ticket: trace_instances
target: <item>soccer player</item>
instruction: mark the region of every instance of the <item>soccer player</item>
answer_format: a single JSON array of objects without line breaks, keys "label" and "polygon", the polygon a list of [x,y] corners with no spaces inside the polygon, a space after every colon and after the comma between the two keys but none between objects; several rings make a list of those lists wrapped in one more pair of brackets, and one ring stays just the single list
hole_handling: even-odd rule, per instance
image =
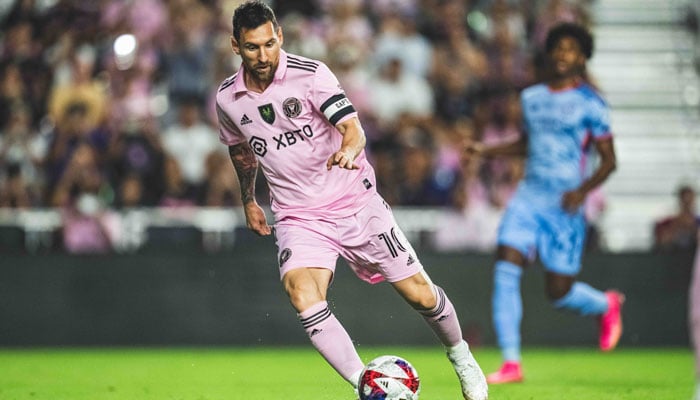
[{"label": "soccer player", "polygon": [[[578,25],[566,23],[552,28],[546,40],[546,49],[551,69],[546,82],[526,88],[521,94],[525,133],[516,142],[487,147],[477,141],[467,145],[467,156],[526,156],[526,172],[506,210],[499,228],[492,300],[493,324],[504,361],[500,369],[487,377],[488,382],[494,384],[522,381],[520,324],[522,317],[520,282],[524,267],[537,255],[546,269],[546,293],[556,309],[569,310],[584,316],[596,316],[600,322],[599,345],[603,351],[613,350],[622,332],[621,308],[625,297],[617,291],[603,292],[575,279],[580,270],[585,228],[582,206],[588,192],[606,180],[617,165],[610,128],[608,107],[591,84],[586,82],[586,61],[592,56],[593,38],[586,29]],[[591,145],[599,155],[599,163],[590,175],[584,174],[586,155]]]},{"label": "soccer player", "polygon": [[[282,284],[312,344],[333,368],[357,390],[358,378],[364,366],[349,335],[330,309],[326,297],[338,256],[342,256],[360,279],[374,284],[385,279],[423,317],[443,344],[459,379],[465,399],[482,400],[488,398],[485,378],[464,340],[454,307],[441,288],[431,282],[414,250],[396,224],[391,210],[376,190],[375,174],[364,153],[365,136],[356,112],[334,75],[324,63],[282,51],[283,33],[272,10],[261,1],[248,1],[239,6],[233,14],[232,50],[243,58],[240,70],[220,85],[216,98],[221,140],[227,146],[240,183],[242,199],[248,228],[260,235],[274,234],[278,250],[279,270]],[[254,191],[258,164],[267,179],[275,221],[274,229],[268,224],[263,209],[257,204]]]}]

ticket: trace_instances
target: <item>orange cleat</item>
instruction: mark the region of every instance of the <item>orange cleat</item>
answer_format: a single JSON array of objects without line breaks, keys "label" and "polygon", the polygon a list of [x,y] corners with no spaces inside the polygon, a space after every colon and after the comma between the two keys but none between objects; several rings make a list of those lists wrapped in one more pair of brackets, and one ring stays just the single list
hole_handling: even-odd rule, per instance
[{"label": "orange cleat", "polygon": [[487,382],[490,384],[494,384],[515,383],[522,382],[524,378],[520,361],[505,361],[499,370],[487,376]]},{"label": "orange cleat", "polygon": [[602,351],[611,351],[616,347],[623,331],[622,314],[622,307],[626,297],[620,292],[611,290],[605,292],[608,302],[608,311],[599,318],[600,326],[599,346]]}]

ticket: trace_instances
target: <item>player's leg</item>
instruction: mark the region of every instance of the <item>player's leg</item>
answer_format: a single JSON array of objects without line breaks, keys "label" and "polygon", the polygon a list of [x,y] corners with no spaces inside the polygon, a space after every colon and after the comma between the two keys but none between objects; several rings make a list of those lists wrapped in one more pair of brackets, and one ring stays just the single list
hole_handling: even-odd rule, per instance
[{"label": "player's leg", "polygon": [[339,374],[355,387],[359,376],[359,371],[363,368],[363,364],[356,351],[351,339],[345,329],[330,310],[326,300],[326,292],[332,276],[332,271],[320,268],[299,268],[287,272],[283,279],[283,284],[293,306],[296,310],[301,323],[311,342],[318,351]]},{"label": "player's leg", "polygon": [[[285,224],[278,223],[275,229],[275,235],[279,249],[280,271],[283,285],[292,305],[297,312],[300,321],[312,344],[333,368],[355,388],[360,372],[364,366],[347,332],[331,311],[326,300],[326,294],[332,278],[337,257],[337,252],[321,233],[327,228],[320,223],[311,230],[293,223]],[[309,265],[325,266],[321,268],[308,268]]]},{"label": "player's leg", "polygon": [[415,309],[421,313],[428,324],[448,350],[448,355],[457,373],[465,399],[473,400],[485,400],[487,396],[487,386],[482,372],[462,338],[462,333],[454,307],[441,288],[435,286],[424,272],[423,267],[414,250],[397,224],[389,206],[378,194],[364,209],[351,219],[345,219],[338,222],[343,228],[342,242],[343,246],[342,254],[358,277],[371,283],[377,283],[376,275],[391,283],[400,295]]},{"label": "player's leg", "polygon": [[492,296],[492,304],[493,322],[498,344],[502,354],[503,363],[500,369],[487,377],[488,381],[495,384],[515,382],[521,382],[523,378],[521,363],[521,337],[520,330],[523,312],[521,290],[521,277],[527,261],[523,254],[518,250],[510,246],[500,245],[497,251],[497,261],[494,268],[494,284]]},{"label": "player's leg", "polygon": [[448,358],[452,363],[460,380],[464,397],[468,400],[484,400],[488,398],[488,389],[484,374],[471,353],[468,344],[463,339],[459,321],[453,305],[442,289],[431,282],[424,270],[409,277],[392,283],[393,287],[406,301],[412,307],[420,313],[445,347]]},{"label": "player's leg", "polygon": [[582,214],[571,214],[561,211],[546,216],[546,221],[538,250],[546,271],[546,290],[552,304],[557,309],[568,310],[583,316],[593,316],[599,318],[600,328],[600,348],[605,351],[612,350],[616,345],[622,333],[621,308],[624,301],[624,296],[616,291],[603,292],[583,282],[576,281],[575,276],[580,272],[585,232],[585,222]]},{"label": "player's leg", "polygon": [[453,305],[442,289],[431,282],[424,271],[397,282],[392,282],[392,285],[395,289],[404,299],[409,305],[420,313],[437,336],[441,343],[448,348],[459,344],[462,340],[462,333],[456,312]]},{"label": "player's leg", "polygon": [[500,368],[487,376],[488,382],[494,384],[518,382],[523,381],[523,374],[521,366],[521,323],[523,312],[521,292],[521,279],[524,267],[528,261],[528,256],[532,254],[536,245],[539,228],[539,220],[536,210],[527,197],[521,193],[515,196],[509,204],[499,226],[498,239],[497,260],[494,267],[494,276],[492,298],[492,317],[498,344],[501,350],[503,362]]}]

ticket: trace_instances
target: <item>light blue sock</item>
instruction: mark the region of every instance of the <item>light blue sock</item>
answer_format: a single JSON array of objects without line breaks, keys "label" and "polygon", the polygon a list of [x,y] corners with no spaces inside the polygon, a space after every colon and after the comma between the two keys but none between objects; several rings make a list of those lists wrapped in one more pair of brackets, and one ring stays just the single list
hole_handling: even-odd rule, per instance
[{"label": "light blue sock", "polygon": [[593,288],[587,284],[580,282],[575,282],[572,286],[570,291],[563,297],[553,302],[554,307],[561,309],[565,309],[573,311],[583,316],[600,315],[606,312],[608,308],[608,304],[606,296],[603,292]]},{"label": "light blue sock", "polygon": [[519,361],[521,356],[520,351],[521,335],[520,337],[520,326],[522,318],[522,302],[520,290],[520,282],[523,270],[520,266],[506,261],[498,260],[495,265],[494,276],[494,285],[492,301],[493,313],[493,322],[498,342],[504,361]]}]

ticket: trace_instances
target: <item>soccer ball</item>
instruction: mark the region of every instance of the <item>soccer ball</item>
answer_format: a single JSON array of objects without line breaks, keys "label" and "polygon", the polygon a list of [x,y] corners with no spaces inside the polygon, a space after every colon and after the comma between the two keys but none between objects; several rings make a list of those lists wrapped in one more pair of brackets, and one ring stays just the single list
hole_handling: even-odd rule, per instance
[{"label": "soccer ball", "polygon": [[420,381],[417,372],[409,362],[397,356],[389,355],[385,355],[376,358],[369,362],[363,370],[358,383],[358,391],[360,400],[417,400],[420,390]]}]

